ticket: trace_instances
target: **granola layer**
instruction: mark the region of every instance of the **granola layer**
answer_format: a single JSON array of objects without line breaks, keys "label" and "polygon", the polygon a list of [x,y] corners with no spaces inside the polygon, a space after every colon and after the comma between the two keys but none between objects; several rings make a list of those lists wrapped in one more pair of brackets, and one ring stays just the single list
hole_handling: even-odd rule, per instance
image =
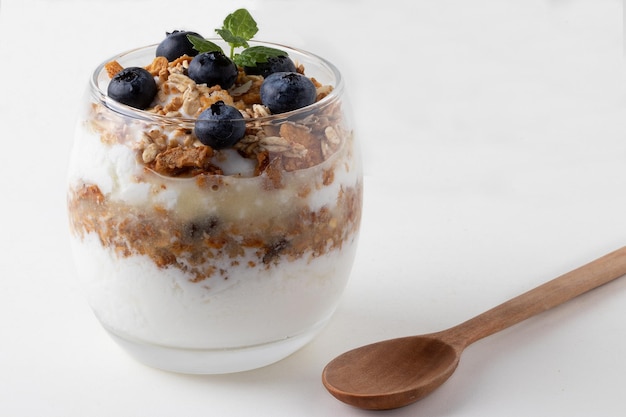
[{"label": "granola layer", "polygon": [[214,214],[201,214],[189,219],[181,218],[175,209],[169,210],[159,206],[137,208],[122,201],[110,201],[95,184],[83,184],[71,190],[69,198],[70,222],[73,233],[81,238],[90,233],[97,234],[102,246],[109,247],[119,258],[145,254],[160,268],[175,267],[188,274],[192,282],[199,282],[215,276],[225,280],[230,278],[230,267],[244,264],[251,268],[262,266],[266,269],[296,259],[304,258],[309,260],[341,248],[345,241],[354,239],[360,221],[362,192],[360,184],[354,187],[340,187],[333,205],[323,205],[318,209],[312,209],[308,206],[274,205],[273,209],[278,210],[277,215],[243,218]]}]

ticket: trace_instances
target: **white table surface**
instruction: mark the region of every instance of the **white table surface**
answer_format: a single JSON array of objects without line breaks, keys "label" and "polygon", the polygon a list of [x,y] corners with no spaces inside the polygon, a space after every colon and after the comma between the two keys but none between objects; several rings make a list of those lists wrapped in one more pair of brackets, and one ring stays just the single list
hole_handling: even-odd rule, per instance
[{"label": "white table surface", "polygon": [[[330,397],[319,380],[324,364],[345,350],[377,340],[445,329],[626,243],[626,99],[621,0],[444,0],[333,1],[242,0],[238,2],[135,0],[2,0],[0,11],[0,184],[2,191],[0,229],[0,416],[368,416],[378,414],[352,408]],[[358,256],[344,298],[331,323],[310,345],[279,363],[256,371],[222,376],[183,376],[150,369],[129,359],[97,324],[78,287],[68,246],[64,180],[77,108],[92,67],[116,52],[159,41],[166,31],[183,28],[209,33],[220,25],[226,13],[247,6],[261,26],[257,39],[283,42],[326,56],[345,72],[366,166],[364,218]],[[414,405],[377,415],[410,416],[625,416],[626,408],[626,282],[624,278],[470,346],[452,378],[436,392]]]}]

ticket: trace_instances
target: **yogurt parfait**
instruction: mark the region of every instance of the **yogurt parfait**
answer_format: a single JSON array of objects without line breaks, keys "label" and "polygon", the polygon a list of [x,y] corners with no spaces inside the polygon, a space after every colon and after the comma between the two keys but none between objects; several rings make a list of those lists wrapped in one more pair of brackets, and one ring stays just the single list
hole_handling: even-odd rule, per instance
[{"label": "yogurt parfait", "polygon": [[93,73],[78,122],[68,176],[68,207],[71,237],[77,271],[95,315],[112,337],[130,354],[147,365],[176,372],[206,374],[235,372],[261,367],[284,358],[309,342],[326,324],[336,308],[350,273],[357,245],[362,203],[362,169],[340,74],[334,65],[315,55],[294,48],[250,40],[257,31],[255,22],[244,8],[229,15],[218,33],[223,39],[205,39],[196,32],[176,31],[167,34],[161,43],[124,52],[103,62]]}]

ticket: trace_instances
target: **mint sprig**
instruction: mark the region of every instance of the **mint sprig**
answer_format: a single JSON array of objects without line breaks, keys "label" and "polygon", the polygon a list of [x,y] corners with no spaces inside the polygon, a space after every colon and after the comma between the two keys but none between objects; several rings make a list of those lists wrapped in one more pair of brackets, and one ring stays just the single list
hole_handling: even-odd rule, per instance
[{"label": "mint sprig", "polygon": [[[254,67],[258,64],[267,62],[269,58],[283,56],[287,56],[287,53],[279,49],[261,46],[254,46],[250,47],[248,41],[251,40],[258,31],[257,23],[248,11],[242,8],[235,11],[226,17],[221,28],[215,30],[218,35],[230,46],[230,58],[236,65],[241,66]],[[215,51],[219,51],[223,52],[222,48],[210,41],[194,35],[187,35],[194,48],[200,53]],[[240,53],[235,52],[237,48],[244,48]]]},{"label": "mint sprig", "polygon": [[253,38],[258,31],[257,23],[246,9],[239,9],[225,17],[224,23],[221,29],[216,29],[216,31],[231,47],[230,59],[234,59],[234,49],[238,47],[248,48],[248,44],[247,41]]}]

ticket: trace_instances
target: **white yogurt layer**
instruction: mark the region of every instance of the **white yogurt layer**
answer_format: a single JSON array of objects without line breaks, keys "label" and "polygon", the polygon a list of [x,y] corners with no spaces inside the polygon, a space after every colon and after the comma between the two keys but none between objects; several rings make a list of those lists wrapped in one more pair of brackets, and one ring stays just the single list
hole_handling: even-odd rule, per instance
[{"label": "white yogurt layer", "polygon": [[90,234],[83,240],[73,239],[77,269],[85,284],[88,299],[95,313],[104,326],[119,334],[144,342],[166,346],[209,349],[241,347],[277,341],[303,332],[328,318],[334,310],[348,278],[356,248],[356,235],[339,249],[313,259],[306,256],[297,260],[279,259],[280,266],[267,269],[263,265],[253,268],[243,265],[231,267],[228,282],[215,276],[201,283],[191,283],[188,275],[176,268],[158,268],[150,258],[143,256],[118,257],[109,249],[103,247],[95,234]]}]

